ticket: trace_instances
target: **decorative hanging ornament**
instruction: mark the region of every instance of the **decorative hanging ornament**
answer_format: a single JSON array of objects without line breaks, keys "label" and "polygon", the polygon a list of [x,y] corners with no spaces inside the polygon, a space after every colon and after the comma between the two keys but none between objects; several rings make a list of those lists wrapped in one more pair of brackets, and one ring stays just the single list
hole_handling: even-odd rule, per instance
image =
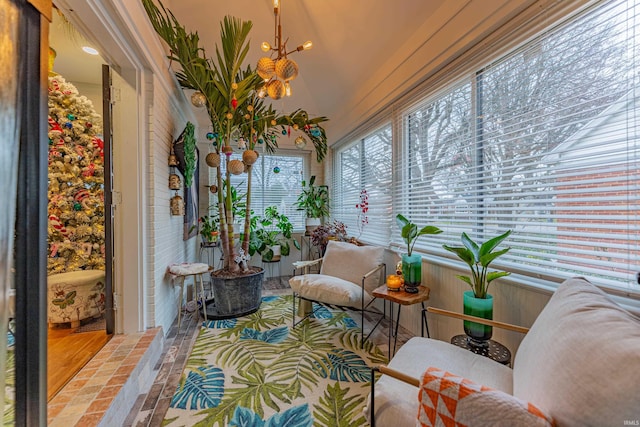
[{"label": "decorative hanging ornament", "polygon": [[218,189],[219,188],[215,185],[210,185],[209,189],[211,193],[215,194],[216,192],[217,194]]},{"label": "decorative hanging ornament", "polygon": [[263,138],[258,138],[258,144],[263,144],[264,142]]},{"label": "decorative hanging ornament", "polygon": [[247,150],[243,152],[242,161],[247,165],[253,165],[257,160],[259,156],[258,152],[254,150]]},{"label": "decorative hanging ornament", "polygon": [[207,154],[205,160],[207,164],[207,165],[213,168],[219,167],[220,163],[220,155],[214,152]]},{"label": "decorative hanging ornament", "polygon": [[177,157],[174,152],[173,147],[173,145],[171,145],[170,155],[168,161],[168,165],[171,166],[176,166],[178,165],[178,161]]},{"label": "decorative hanging ornament", "polygon": [[238,88],[238,84],[234,82],[231,86],[232,90],[237,90]]},{"label": "decorative hanging ornament", "polygon": [[247,107],[247,111],[252,112],[254,109],[253,105],[248,105]]},{"label": "decorative hanging ornament", "polygon": [[208,132],[206,135],[206,139],[211,141],[211,140],[215,139],[215,134],[212,132]]},{"label": "decorative hanging ornament", "polygon": [[230,156],[233,152],[233,148],[230,146],[225,145],[225,146],[222,147],[223,154],[224,153],[228,156]]},{"label": "decorative hanging ornament", "polygon": [[73,209],[76,211],[80,211],[82,209],[82,205],[78,202],[75,202],[73,205]]},{"label": "decorative hanging ornament", "polygon": [[228,161],[228,165],[229,171],[231,174],[238,175],[244,172],[244,168],[245,166],[243,162],[239,160],[236,159]]},{"label": "decorative hanging ornament", "polygon": [[75,120],[75,116],[73,114],[69,114],[68,113],[67,118],[71,121]]},{"label": "decorative hanging ornament", "polygon": [[287,133],[286,129],[283,128],[281,132],[283,136],[284,135],[287,135]]},{"label": "decorative hanging ornament", "polygon": [[306,141],[304,137],[302,136],[298,136],[295,140],[295,146],[299,149],[303,149],[306,145]]},{"label": "decorative hanging ornament", "polygon": [[246,141],[241,137],[238,142],[238,148],[241,150],[245,150],[246,148]]},{"label": "decorative hanging ornament", "polygon": [[244,118],[247,120],[251,119],[251,115],[247,113],[248,114],[245,114]]},{"label": "decorative hanging ornament", "polygon": [[291,134],[291,127],[289,126],[287,130],[287,134],[290,138]]},{"label": "decorative hanging ornament", "polygon": [[174,190],[179,190],[181,187],[181,181],[179,175],[173,173],[169,175],[169,189]]},{"label": "decorative hanging ornament", "polygon": [[227,112],[226,117],[228,120],[232,120],[233,119],[233,115],[232,113],[228,113]]},{"label": "decorative hanging ornament", "polygon": [[273,168],[273,172],[276,174],[280,173],[281,170],[280,167],[277,166]]},{"label": "decorative hanging ornament", "polygon": [[85,127],[89,129],[93,127],[91,126],[93,126],[91,122],[86,122],[85,125]]},{"label": "decorative hanging ornament", "polygon": [[71,129],[73,126],[71,122],[67,122],[63,125],[68,129]]},{"label": "decorative hanging ornament", "polygon": [[237,109],[238,103],[237,99],[234,97],[231,101],[231,105],[234,110]]},{"label": "decorative hanging ornament", "polygon": [[200,108],[206,105],[206,97],[202,92],[198,91],[197,91],[192,94],[191,98],[191,102],[195,107]]},{"label": "decorative hanging ornament", "polygon": [[171,215],[178,216],[184,216],[184,203],[182,197],[181,197],[176,193],[170,200],[170,209]]},{"label": "decorative hanging ornament", "polygon": [[321,131],[319,129],[315,128],[312,128],[310,132],[312,136],[316,137],[320,137],[321,135]]}]

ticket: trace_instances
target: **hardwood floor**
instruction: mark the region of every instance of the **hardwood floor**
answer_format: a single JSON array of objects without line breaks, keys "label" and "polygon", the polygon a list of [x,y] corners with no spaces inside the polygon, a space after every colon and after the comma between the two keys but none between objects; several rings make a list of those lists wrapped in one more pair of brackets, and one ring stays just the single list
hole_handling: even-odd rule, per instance
[{"label": "hardwood floor", "polygon": [[74,333],[77,328],[51,328],[48,330],[47,377],[48,384],[47,396],[47,400],[51,400],[62,387],[71,380],[76,373],[111,339],[111,335],[107,335],[105,331],[97,331]]}]

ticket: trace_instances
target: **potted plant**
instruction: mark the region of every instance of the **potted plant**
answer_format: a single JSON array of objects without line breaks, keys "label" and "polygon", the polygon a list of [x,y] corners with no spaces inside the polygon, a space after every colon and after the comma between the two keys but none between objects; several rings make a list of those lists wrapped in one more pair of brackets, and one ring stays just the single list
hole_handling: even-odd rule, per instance
[{"label": "potted plant", "polygon": [[[511,230],[480,244],[474,242],[466,233],[462,233],[461,239],[463,247],[456,247],[443,245],[444,249],[454,253],[470,267],[471,276],[460,275],[456,276],[470,286],[471,290],[465,291],[463,297],[464,314],[471,315],[491,320],[493,316],[493,297],[487,293],[489,284],[499,278],[509,276],[510,272],[496,271],[488,271],[489,265],[498,257],[508,252],[511,248],[505,248],[494,252],[498,245],[511,234]],[[470,344],[477,346],[485,346],[492,335],[492,327],[464,320],[464,328]]]},{"label": "potted plant", "polygon": [[292,239],[293,227],[288,217],[284,214],[279,213],[276,206],[270,206],[265,209],[264,215],[256,220],[254,228],[251,232],[251,238],[249,248],[250,255],[257,253],[261,254],[263,262],[275,262],[280,261],[281,256],[288,256],[290,252],[290,242],[293,241],[295,248],[300,249],[299,243],[294,239]]},{"label": "potted plant", "polygon": [[216,217],[211,215],[204,215],[198,219],[199,233],[202,239],[203,246],[211,246],[216,244],[218,240],[219,233],[217,224],[218,222]]},{"label": "potted plant", "polygon": [[[272,153],[278,148],[277,138],[291,128],[296,132],[302,132],[313,144],[318,162],[322,161],[327,151],[326,133],[320,123],[327,121],[325,117],[310,118],[306,111],[298,109],[289,114],[279,114],[271,105],[264,102],[264,81],[252,67],[243,65],[249,50],[248,37],[253,23],[226,16],[221,24],[221,48],[216,47],[216,58],[207,58],[197,33],[188,32],[177,19],[160,1],[142,0],[143,5],[155,30],[168,45],[171,61],[179,67],[175,73],[181,87],[195,91],[191,98],[193,106],[206,108],[212,127],[210,138],[214,152],[209,154],[207,164],[216,169],[216,185],[221,191],[217,191],[217,206],[219,210],[219,230],[224,262],[223,268],[212,273],[215,304],[208,315],[214,318],[236,317],[258,310],[261,300],[262,268],[248,266],[250,230],[252,220],[251,209],[251,193],[252,167],[259,155],[254,149],[257,143],[262,143],[266,152]],[[241,243],[238,247],[234,242],[235,235],[231,186],[223,187],[223,180],[230,182],[230,175],[247,173],[247,190],[245,201],[244,227],[241,233]],[[234,152],[242,153],[242,160],[232,157]]]},{"label": "potted plant", "polygon": [[421,274],[422,258],[420,254],[413,254],[413,249],[418,238],[423,235],[433,235],[442,233],[442,230],[434,226],[428,226],[418,229],[418,226],[410,221],[400,213],[396,217],[396,222],[401,231],[401,235],[406,245],[407,252],[401,255],[402,263],[402,274],[404,279],[405,291],[409,293],[418,293],[417,287],[421,284]]},{"label": "potted plant", "polygon": [[329,216],[329,205],[328,186],[325,185],[315,186],[316,175],[310,177],[308,185],[307,186],[306,181],[302,181],[302,190],[297,199],[296,205],[299,210],[305,211],[306,219],[306,234],[308,235],[317,227],[321,224],[323,218]]},{"label": "potted plant", "polygon": [[320,254],[323,256],[325,252],[327,244],[329,240],[344,241],[348,241],[347,230],[346,232],[347,227],[343,222],[335,220],[333,222],[316,227],[311,234],[311,244],[319,248]]}]

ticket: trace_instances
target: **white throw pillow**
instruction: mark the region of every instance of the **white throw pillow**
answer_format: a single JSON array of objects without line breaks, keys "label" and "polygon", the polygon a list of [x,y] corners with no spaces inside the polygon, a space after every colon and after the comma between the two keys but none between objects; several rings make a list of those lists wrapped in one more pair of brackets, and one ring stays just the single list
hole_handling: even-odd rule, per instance
[{"label": "white throw pillow", "polygon": [[514,396],[533,403],[551,415],[558,425],[577,426],[588,426],[623,425],[625,420],[637,421],[640,417],[640,319],[616,304],[602,291],[583,279],[575,278],[566,281],[558,288],[521,343],[514,361]]},{"label": "white throw pillow", "polygon": [[[375,246],[358,246],[347,242],[329,241],[326,250],[321,267],[320,274],[337,277],[355,284],[361,286],[362,277],[367,273],[372,270],[383,262],[384,248]],[[365,290],[369,293],[381,285],[381,276],[382,272],[375,274],[365,280]]]},{"label": "white throw pillow", "polygon": [[[302,297],[330,304],[357,308],[361,308],[361,300],[362,292],[361,287],[337,277],[328,276],[320,274],[307,274],[293,277],[289,280],[292,290]],[[367,305],[372,298],[366,292],[364,304]]]}]

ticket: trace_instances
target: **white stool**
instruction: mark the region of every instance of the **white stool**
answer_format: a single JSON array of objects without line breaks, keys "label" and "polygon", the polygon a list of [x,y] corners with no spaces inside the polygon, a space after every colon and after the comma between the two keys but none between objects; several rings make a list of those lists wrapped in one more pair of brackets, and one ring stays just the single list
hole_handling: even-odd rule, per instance
[{"label": "white stool", "polygon": [[180,278],[180,281],[178,285],[180,288],[180,296],[178,310],[178,326],[180,329],[181,321],[182,305],[184,297],[184,286],[185,278],[192,276],[194,277],[194,284],[197,301],[198,288],[196,280],[196,276],[199,276],[200,290],[200,296],[202,303],[204,316],[204,320],[207,321],[206,300],[202,275],[213,270],[208,264],[200,263],[183,263],[181,264],[171,264],[168,268],[169,274],[173,277],[171,279]]}]

